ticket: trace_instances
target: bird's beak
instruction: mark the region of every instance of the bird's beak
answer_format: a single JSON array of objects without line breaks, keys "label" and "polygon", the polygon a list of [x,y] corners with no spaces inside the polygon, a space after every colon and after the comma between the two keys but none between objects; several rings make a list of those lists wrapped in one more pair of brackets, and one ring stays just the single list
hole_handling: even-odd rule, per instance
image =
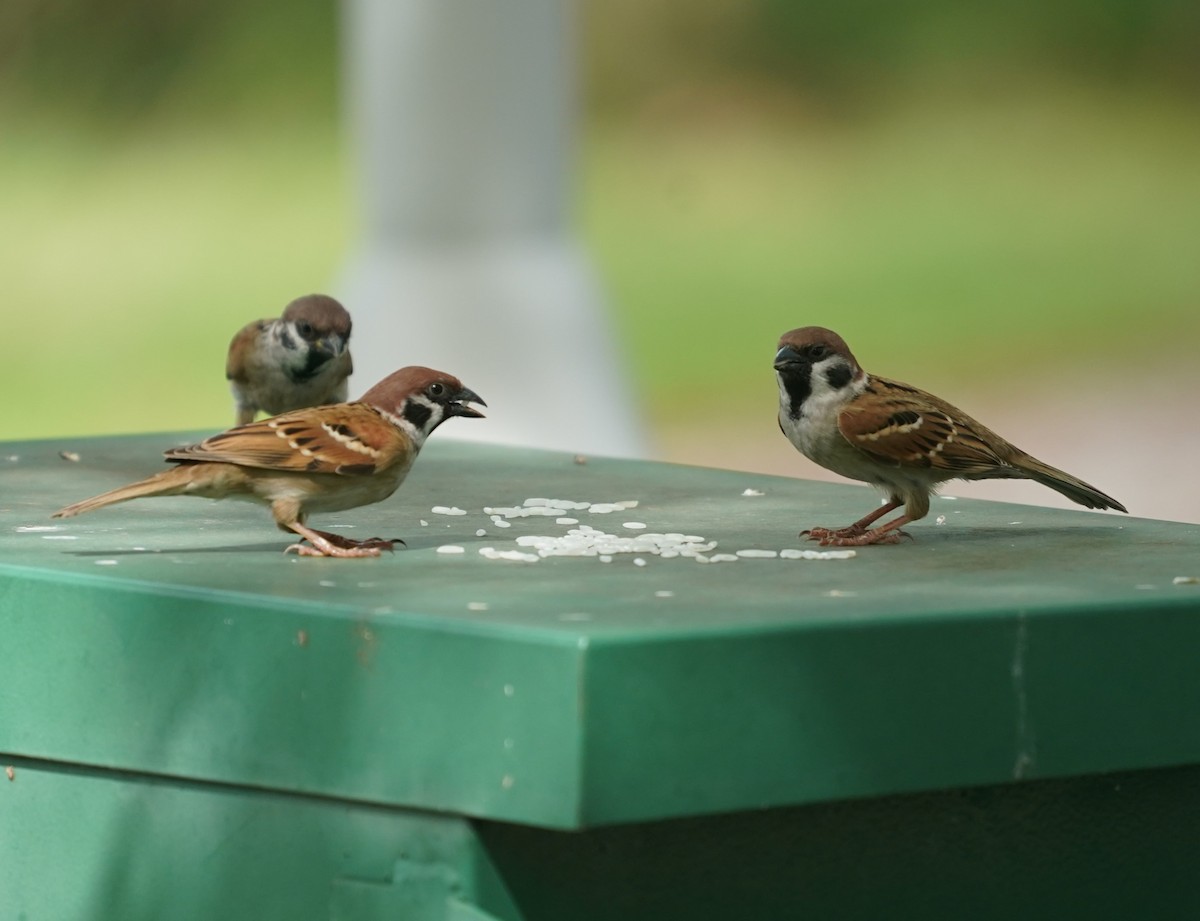
[{"label": "bird's beak", "polygon": [[331,358],[336,357],[341,354],[345,346],[345,340],[339,335],[335,334],[330,336],[318,339],[312,343],[312,348],[318,352]]},{"label": "bird's beak", "polygon": [[477,418],[484,418],[483,414],[467,404],[472,403],[477,403],[483,406],[487,405],[485,401],[469,388],[463,388],[453,395],[452,399],[446,403],[446,415]]},{"label": "bird's beak", "polygon": [[774,370],[781,371],[789,365],[800,363],[803,360],[801,355],[791,345],[785,345],[778,350],[774,360]]}]

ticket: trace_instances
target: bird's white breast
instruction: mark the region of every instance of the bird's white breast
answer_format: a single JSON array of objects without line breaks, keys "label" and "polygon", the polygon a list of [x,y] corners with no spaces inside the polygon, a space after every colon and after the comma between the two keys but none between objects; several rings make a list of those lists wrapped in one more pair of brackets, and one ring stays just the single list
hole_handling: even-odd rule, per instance
[{"label": "bird's white breast", "polygon": [[867,382],[866,376],[841,388],[830,388],[822,373],[814,372],[812,376],[812,391],[801,406],[799,415],[793,419],[789,413],[790,399],[781,379],[779,379],[780,397],[779,421],[785,436],[798,450],[815,463],[843,476],[861,481],[878,482],[877,466],[847,441],[840,431],[838,420],[843,409],[865,389]]}]

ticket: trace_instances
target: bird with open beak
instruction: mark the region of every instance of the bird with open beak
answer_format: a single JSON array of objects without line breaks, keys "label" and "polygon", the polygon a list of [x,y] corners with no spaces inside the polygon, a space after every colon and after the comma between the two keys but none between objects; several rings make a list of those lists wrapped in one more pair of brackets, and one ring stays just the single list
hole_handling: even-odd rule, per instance
[{"label": "bird with open beak", "polygon": [[382,501],[393,494],[405,479],[427,437],[445,420],[456,416],[478,418],[483,415],[469,403],[487,404],[454,376],[424,367],[406,367],[381,380],[357,401],[302,409],[232,428],[192,446],[168,450],[164,457],[175,466],[148,478],[65,507],[51,517],[67,518],[120,502],[146,497],[186,495],[217,499],[236,498],[268,505],[277,526],[306,540],[285,549],[306,556],[356,557],[377,556],[396,542],[377,538],[357,540],[306,526],[309,514],[342,511]]}]

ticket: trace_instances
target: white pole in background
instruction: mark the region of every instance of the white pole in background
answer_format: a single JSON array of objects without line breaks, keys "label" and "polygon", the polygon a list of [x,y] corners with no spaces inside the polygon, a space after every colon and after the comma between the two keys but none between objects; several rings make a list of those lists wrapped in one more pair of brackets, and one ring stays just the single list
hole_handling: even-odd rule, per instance
[{"label": "white pole in background", "polygon": [[456,436],[589,453],[630,456],[644,454],[640,415],[632,400],[594,272],[572,229],[573,168],[576,107],[575,3],[568,0],[345,0],[344,74],[355,165],[360,236],[336,292],[353,315],[354,392],[359,393],[392,370],[407,364],[425,364],[455,374],[488,400],[487,421],[454,427]]}]

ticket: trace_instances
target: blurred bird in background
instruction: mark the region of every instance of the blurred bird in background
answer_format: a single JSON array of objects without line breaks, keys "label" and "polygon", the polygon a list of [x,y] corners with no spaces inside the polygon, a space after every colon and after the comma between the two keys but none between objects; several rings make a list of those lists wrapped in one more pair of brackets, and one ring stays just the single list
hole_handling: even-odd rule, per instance
[{"label": "blurred bird in background", "polygon": [[350,315],[337,300],[323,294],[312,294],[292,300],[279,318],[258,320],[243,327],[231,341],[227,355],[226,372],[235,400],[236,424],[251,423],[260,410],[272,415],[313,406],[344,402],[348,394],[347,380],[353,369],[349,345],[352,324]]}]

